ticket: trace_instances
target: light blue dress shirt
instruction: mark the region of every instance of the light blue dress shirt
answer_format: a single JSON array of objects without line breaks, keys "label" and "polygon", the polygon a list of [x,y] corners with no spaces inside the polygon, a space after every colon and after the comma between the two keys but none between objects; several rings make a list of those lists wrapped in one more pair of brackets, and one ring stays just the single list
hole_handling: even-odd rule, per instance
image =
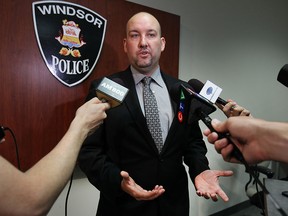
[{"label": "light blue dress shirt", "polygon": [[[160,122],[161,124],[163,142],[165,143],[166,138],[170,127],[172,123],[174,115],[170,98],[168,90],[163,80],[160,72],[160,68],[158,66],[158,69],[153,73],[151,77],[153,81],[151,82],[150,87],[156,98],[157,104],[159,111]],[[144,104],[143,99],[143,85],[142,80],[145,76],[144,74],[140,73],[134,68],[131,65],[131,69],[134,80],[137,93],[140,105],[144,116],[145,116]]]}]

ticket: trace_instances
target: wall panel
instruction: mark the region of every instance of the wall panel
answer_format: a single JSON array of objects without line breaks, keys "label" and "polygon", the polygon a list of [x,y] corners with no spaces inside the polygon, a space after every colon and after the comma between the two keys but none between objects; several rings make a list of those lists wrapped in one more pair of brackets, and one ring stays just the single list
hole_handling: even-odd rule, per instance
[{"label": "wall panel", "polygon": [[[32,0],[11,0],[0,2],[0,10],[1,18],[0,25],[1,29],[0,34],[1,41],[0,58],[0,124],[11,128],[15,134],[19,148],[22,170],[27,170],[54,147],[64,134],[74,116],[76,110],[83,102],[92,80],[126,68],[128,64],[122,43],[125,32],[125,26],[129,17],[138,11],[147,11],[152,13],[158,18],[162,25],[162,32],[168,43],[160,62],[166,72],[176,77],[178,76],[179,54],[179,38],[180,20],[179,16],[129,2],[120,0],[72,0],[69,1],[87,7],[107,19],[106,35],[98,62],[90,76],[80,84],[73,87],[67,87],[56,79],[49,71],[40,53],[34,31],[32,12]],[[7,131],[6,142],[0,145],[0,154],[16,165],[15,149],[12,138]]]}]

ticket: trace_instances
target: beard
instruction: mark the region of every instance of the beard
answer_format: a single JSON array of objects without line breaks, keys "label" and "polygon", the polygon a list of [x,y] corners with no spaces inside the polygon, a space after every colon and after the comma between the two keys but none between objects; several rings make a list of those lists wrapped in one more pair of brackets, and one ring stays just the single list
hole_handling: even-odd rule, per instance
[{"label": "beard", "polygon": [[157,58],[156,56],[153,56],[150,54],[145,56],[138,55],[134,56],[135,57],[130,56],[130,62],[139,72],[144,73],[149,73],[153,71],[158,67],[158,63]]},{"label": "beard", "polygon": [[146,68],[147,68],[151,67],[153,63],[152,60],[151,56],[145,58],[137,57],[139,58],[135,59],[135,63],[138,68],[143,68],[141,69]]},{"label": "beard", "polygon": [[136,65],[140,68],[146,68],[151,66],[152,64],[152,62],[150,61],[136,61]]}]

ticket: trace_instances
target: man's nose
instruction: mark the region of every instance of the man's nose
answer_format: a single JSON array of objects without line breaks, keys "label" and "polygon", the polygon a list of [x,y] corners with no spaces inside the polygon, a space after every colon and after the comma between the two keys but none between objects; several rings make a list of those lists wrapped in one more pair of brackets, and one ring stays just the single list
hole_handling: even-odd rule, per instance
[{"label": "man's nose", "polygon": [[146,48],[148,46],[146,38],[144,36],[142,37],[141,38],[139,42],[140,49],[141,48]]}]

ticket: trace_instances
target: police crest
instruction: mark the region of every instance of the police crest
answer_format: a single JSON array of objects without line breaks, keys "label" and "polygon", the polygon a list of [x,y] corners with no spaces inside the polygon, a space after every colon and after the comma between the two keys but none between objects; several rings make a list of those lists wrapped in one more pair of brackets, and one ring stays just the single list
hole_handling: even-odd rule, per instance
[{"label": "police crest", "polygon": [[93,11],[80,5],[72,3],[60,1],[39,1],[32,4],[34,28],[38,44],[40,51],[49,70],[60,82],[67,86],[72,87],[82,82],[90,75],[94,68],[100,55],[103,44],[106,28],[106,19]]}]

